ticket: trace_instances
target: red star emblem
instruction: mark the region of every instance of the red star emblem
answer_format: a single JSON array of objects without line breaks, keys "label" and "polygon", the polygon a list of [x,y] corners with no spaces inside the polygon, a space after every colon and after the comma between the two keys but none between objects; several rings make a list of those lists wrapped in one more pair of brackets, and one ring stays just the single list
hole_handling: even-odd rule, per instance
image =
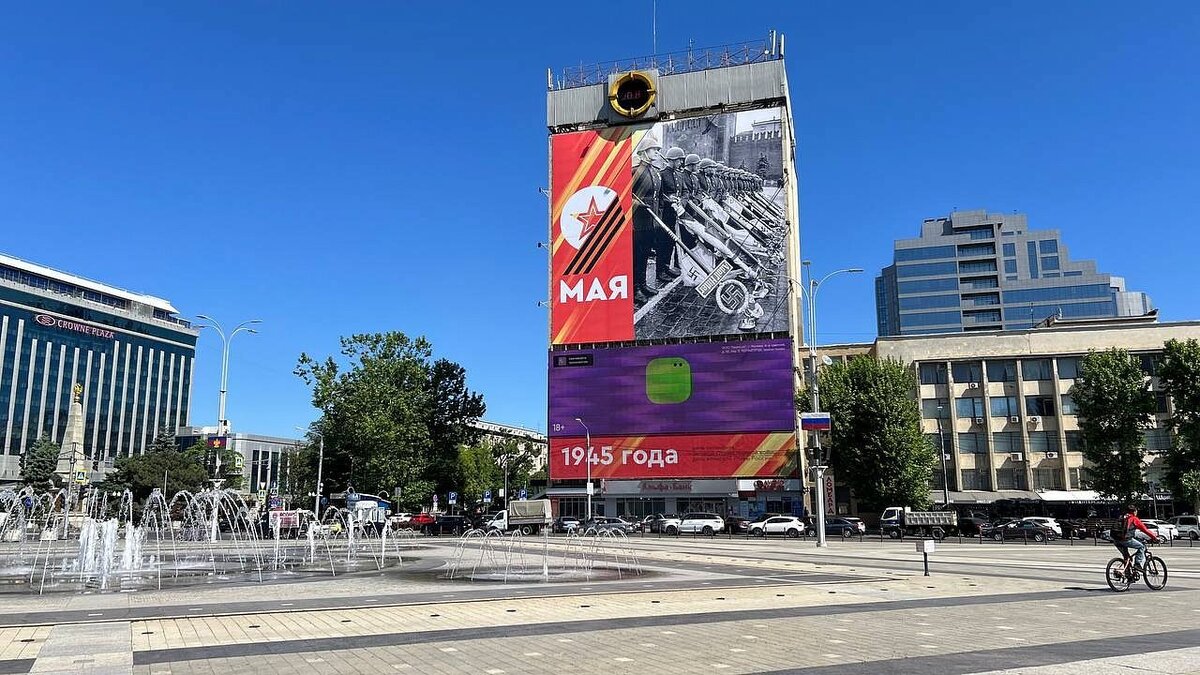
[{"label": "red star emblem", "polygon": [[588,210],[582,213],[572,214],[583,225],[580,236],[580,240],[586,239],[590,233],[596,226],[603,217],[605,211],[599,210],[594,195],[590,201]]}]

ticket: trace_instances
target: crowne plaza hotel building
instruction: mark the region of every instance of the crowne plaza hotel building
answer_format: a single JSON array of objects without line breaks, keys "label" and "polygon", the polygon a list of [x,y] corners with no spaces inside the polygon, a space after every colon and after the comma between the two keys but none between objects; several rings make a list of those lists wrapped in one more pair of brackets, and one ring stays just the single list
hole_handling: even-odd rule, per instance
[{"label": "crowne plaza hotel building", "polygon": [[0,254],[0,482],[19,479],[19,457],[41,437],[60,444],[65,430],[74,386],[79,384],[84,414],[83,456],[99,470],[111,468],[116,457],[143,452],[162,428],[174,429],[188,424],[190,394],[198,330],[177,316],[177,310],[166,300],[128,291]]}]

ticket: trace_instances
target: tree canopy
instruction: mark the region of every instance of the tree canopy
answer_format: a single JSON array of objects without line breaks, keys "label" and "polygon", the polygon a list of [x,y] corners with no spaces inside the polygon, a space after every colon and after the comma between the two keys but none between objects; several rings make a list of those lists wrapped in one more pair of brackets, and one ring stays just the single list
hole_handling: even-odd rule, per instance
[{"label": "tree canopy", "polygon": [[1090,351],[1081,361],[1079,376],[1070,392],[1076,405],[1083,445],[1083,455],[1092,465],[1091,487],[1104,497],[1129,502],[1142,493],[1144,487],[1143,468],[1143,430],[1152,426],[1156,403],[1138,359],[1122,349],[1114,348],[1104,351]]},{"label": "tree canopy", "polygon": [[935,462],[935,450],[922,433],[920,426],[920,411],[912,395],[917,386],[915,374],[898,361],[859,356],[843,364],[837,364],[821,369],[819,376],[822,408],[830,413],[832,420],[832,453],[830,466],[838,478],[849,485],[858,499],[869,507],[880,509],[893,505],[919,507],[927,506],[929,499],[929,482]]},{"label": "tree canopy", "polygon": [[161,489],[167,498],[182,490],[197,492],[209,487],[209,475],[205,465],[206,447],[203,442],[199,442],[184,450],[180,450],[170,430],[164,428],[144,454],[118,458],[115,463],[115,469],[99,486],[101,490],[111,491],[130,490],[136,501],[144,501],[154,489]]},{"label": "tree canopy", "polygon": [[[479,432],[469,425],[486,412],[482,396],[467,389],[465,370],[455,362],[432,358],[432,346],[424,337],[412,338],[400,332],[358,334],[340,339],[342,362],[331,356],[319,361],[306,353],[300,356],[295,372],[312,390],[312,402],[323,413],[312,430],[325,438],[323,481],[327,493],[353,487],[360,492],[390,495],[395,487],[401,489],[400,503],[412,507],[429,503],[434,492],[444,493],[455,486],[460,447],[478,442]],[[303,456],[311,462],[314,454],[307,451]],[[316,472],[310,467],[304,475]]]},{"label": "tree canopy", "polygon": [[24,482],[40,492],[56,488],[61,478],[55,473],[60,451],[60,447],[48,439],[40,438],[28,448],[20,458],[19,465],[21,476]]},{"label": "tree canopy", "polygon": [[1167,471],[1167,481],[1177,499],[1192,502],[1194,512],[1200,512],[1200,342],[1194,339],[1183,341],[1173,339],[1166,342],[1157,372],[1162,388],[1172,398],[1173,408],[1169,425],[1174,434],[1174,442],[1166,457]]}]

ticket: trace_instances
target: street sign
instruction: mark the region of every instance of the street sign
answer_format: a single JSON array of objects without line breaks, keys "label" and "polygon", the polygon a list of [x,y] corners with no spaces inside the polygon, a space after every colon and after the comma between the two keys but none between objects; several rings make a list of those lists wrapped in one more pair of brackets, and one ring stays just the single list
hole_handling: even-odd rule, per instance
[{"label": "street sign", "polygon": [[76,470],[74,473],[74,479],[76,483],[80,484],[84,484],[88,482],[88,476],[86,470]]},{"label": "street sign", "polygon": [[259,490],[257,493],[257,497],[259,502],[265,501],[267,497],[267,492],[264,490]]},{"label": "street sign", "polygon": [[831,429],[831,418],[830,413],[824,412],[818,412],[816,413],[801,413],[801,429],[807,431],[826,431]]},{"label": "street sign", "polygon": [[359,500],[359,495],[351,490],[346,492],[346,502],[348,508],[353,509]]},{"label": "street sign", "polygon": [[432,510],[437,512],[438,508],[438,495],[434,494],[432,498]]},{"label": "street sign", "polygon": [[830,474],[826,474],[824,478],[824,496],[826,503],[827,513],[832,514],[836,513],[836,502],[834,477]]},{"label": "street sign", "polygon": [[527,491],[524,487],[519,490],[519,500],[526,500],[527,498]]},{"label": "street sign", "polygon": [[492,503],[492,494],[491,490],[485,490],[483,494],[483,503]]},{"label": "street sign", "polygon": [[457,504],[458,493],[453,491],[448,493],[447,503],[452,506]]},{"label": "street sign", "polygon": [[282,509],[282,501],[280,497],[276,496],[271,496],[268,501],[269,509],[273,510]]}]

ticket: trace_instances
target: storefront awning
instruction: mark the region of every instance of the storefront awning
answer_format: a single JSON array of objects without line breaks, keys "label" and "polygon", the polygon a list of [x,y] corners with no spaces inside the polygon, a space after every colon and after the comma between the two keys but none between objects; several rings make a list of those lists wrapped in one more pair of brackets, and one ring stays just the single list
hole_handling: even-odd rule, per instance
[{"label": "storefront awning", "polygon": [[[948,495],[951,505],[989,504],[1002,500],[1025,500],[1040,501],[1041,498],[1037,492],[1014,490],[991,491],[981,490],[971,490],[969,491],[949,491]],[[943,490],[931,490],[930,495],[930,502],[936,505],[942,504],[944,497]]]},{"label": "storefront awning", "polygon": [[1096,491],[1088,490],[1045,490],[1038,493],[1041,499],[1046,502],[1063,503],[1105,503],[1109,500],[1103,500]]}]

